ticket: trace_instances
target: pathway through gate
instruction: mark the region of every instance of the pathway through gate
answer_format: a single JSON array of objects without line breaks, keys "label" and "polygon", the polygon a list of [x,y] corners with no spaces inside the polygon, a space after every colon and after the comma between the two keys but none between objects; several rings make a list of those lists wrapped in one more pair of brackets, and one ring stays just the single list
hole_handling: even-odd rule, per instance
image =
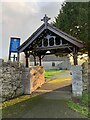
[{"label": "pathway through gate", "polygon": [[41,118],[85,118],[85,116],[81,115],[81,114],[74,111],[69,108],[67,104],[69,99],[71,98],[71,78],[70,71],[66,71],[64,72],[63,72],[58,75],[54,76],[54,79],[50,81],[49,81],[43,85],[37,90],[32,94],[36,95],[26,100],[10,106],[5,108],[2,113],[3,114],[3,118],[22,118]]},{"label": "pathway through gate", "polygon": [[48,81],[46,83],[42,85],[42,87],[36,90],[33,94],[43,94],[46,98],[47,96],[48,95],[43,93],[47,93],[50,95],[48,97],[52,98],[53,100],[53,98],[57,99],[70,98],[71,98],[71,88],[72,90],[71,85],[72,83],[71,78],[70,71],[65,71],[61,73],[52,77],[51,80],[47,80],[49,79],[45,80]]},{"label": "pathway through gate", "polygon": [[24,114],[23,117],[24,118],[84,118],[86,117],[74,111],[69,108],[68,109],[67,102],[71,97],[71,78],[70,71],[66,71],[64,72],[63,72],[58,75],[56,75],[54,80],[49,81],[43,85],[42,86],[42,87],[36,90],[33,94],[35,95],[35,94],[40,96],[40,99],[38,103],[33,106],[33,108],[29,109],[31,110]]}]

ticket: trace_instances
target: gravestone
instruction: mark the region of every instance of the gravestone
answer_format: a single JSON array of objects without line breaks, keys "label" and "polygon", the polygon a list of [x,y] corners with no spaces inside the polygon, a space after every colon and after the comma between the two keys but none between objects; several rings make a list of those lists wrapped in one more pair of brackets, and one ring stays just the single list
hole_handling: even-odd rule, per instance
[{"label": "gravestone", "polygon": [[82,66],[78,65],[74,66],[72,66],[71,70],[72,68],[72,93],[74,97],[81,96],[82,96],[83,88],[82,75]]}]

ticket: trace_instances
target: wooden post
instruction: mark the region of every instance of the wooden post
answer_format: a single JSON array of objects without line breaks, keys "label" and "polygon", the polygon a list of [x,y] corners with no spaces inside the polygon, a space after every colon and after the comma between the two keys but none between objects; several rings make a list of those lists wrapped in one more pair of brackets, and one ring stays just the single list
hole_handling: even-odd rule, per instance
[{"label": "wooden post", "polygon": [[11,52],[9,52],[9,56],[8,60],[11,60]]},{"label": "wooden post", "polygon": [[19,53],[17,53],[17,61],[19,64]]},{"label": "wooden post", "polygon": [[74,61],[74,65],[78,65],[77,58],[77,54],[75,52],[73,57]]},{"label": "wooden post", "polygon": [[28,67],[28,57],[26,57],[26,67]]},{"label": "wooden post", "polygon": [[13,62],[15,62],[15,57],[16,59],[15,55],[15,53],[13,57]]},{"label": "wooden post", "polygon": [[73,55],[74,65],[78,65],[78,61],[77,58],[78,60],[77,55],[78,52],[76,47],[74,47],[73,50]]},{"label": "wooden post", "polygon": [[44,47],[44,43],[42,38],[42,47]]},{"label": "wooden post", "polygon": [[36,66],[36,57],[37,56],[33,55],[34,59],[34,66]]},{"label": "wooden post", "polygon": [[39,57],[40,66],[42,66],[41,54]]},{"label": "wooden post", "polygon": [[28,53],[29,52],[25,51],[25,55],[26,61],[26,67],[28,67]]}]

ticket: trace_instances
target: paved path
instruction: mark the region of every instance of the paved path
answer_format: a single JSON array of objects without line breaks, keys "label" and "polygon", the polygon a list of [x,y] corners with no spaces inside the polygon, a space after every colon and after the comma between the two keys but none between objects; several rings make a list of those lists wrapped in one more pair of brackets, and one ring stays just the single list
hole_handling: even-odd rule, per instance
[{"label": "paved path", "polygon": [[42,87],[35,91],[33,94],[39,94],[41,98],[38,103],[34,105],[32,109],[31,109],[21,117],[26,118],[84,118],[84,116],[68,108],[67,103],[67,99],[68,101],[71,97],[71,80],[70,71],[66,71],[64,72],[63,72],[56,76],[54,80],[49,81],[43,85],[42,86]]},{"label": "paved path", "polygon": [[[61,73],[57,75],[55,75],[55,76],[48,80],[47,81],[43,86],[42,84],[42,87],[36,90],[33,94],[44,94],[41,96],[46,96],[45,92],[46,94],[47,92],[50,96],[52,94],[57,96],[61,98],[62,100],[63,98],[64,97],[71,98],[71,78],[70,71],[66,71]],[[59,99],[58,97],[57,99]]]}]

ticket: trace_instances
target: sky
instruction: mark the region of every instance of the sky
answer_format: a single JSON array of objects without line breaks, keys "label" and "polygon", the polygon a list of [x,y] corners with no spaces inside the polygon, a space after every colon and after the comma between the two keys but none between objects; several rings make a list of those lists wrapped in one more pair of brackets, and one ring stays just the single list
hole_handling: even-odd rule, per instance
[{"label": "sky", "polygon": [[21,39],[21,45],[34,31],[42,24],[44,23],[41,20],[44,16],[46,13],[51,19],[50,23],[51,22],[55,20],[54,19],[58,14],[62,4],[64,0],[46,0],[46,2],[42,2],[42,0],[33,0],[33,2],[29,0],[19,0],[19,2],[14,0],[2,0],[2,2],[0,2],[0,35],[0,58],[4,58],[4,59],[8,58],[9,47],[10,41],[10,37],[20,37]]}]

